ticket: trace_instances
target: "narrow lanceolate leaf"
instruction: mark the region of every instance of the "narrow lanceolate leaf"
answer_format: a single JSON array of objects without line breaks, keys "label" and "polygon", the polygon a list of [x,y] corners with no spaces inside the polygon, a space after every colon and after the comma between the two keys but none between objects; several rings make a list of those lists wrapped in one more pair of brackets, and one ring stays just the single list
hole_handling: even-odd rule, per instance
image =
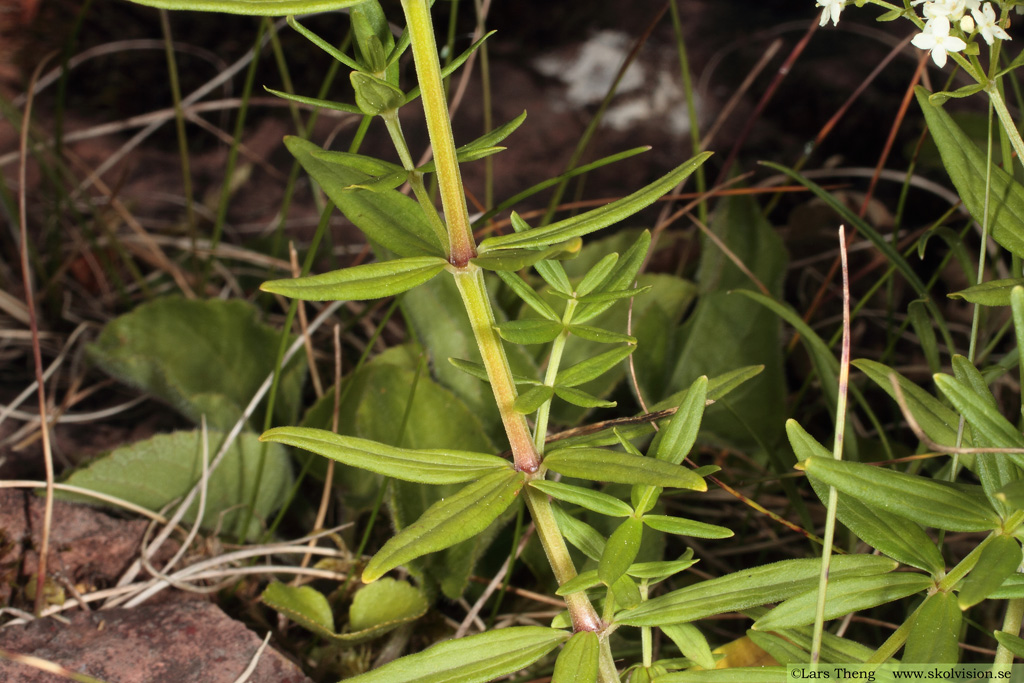
[{"label": "narrow lanceolate leaf", "polygon": [[720,539],[732,537],[733,533],[730,529],[715,525],[683,518],[661,515],[643,515],[643,523],[650,528],[667,533],[698,538],[713,539]]},{"label": "narrow lanceolate leaf", "polygon": [[706,484],[703,479],[687,468],[648,457],[642,457],[596,448],[555,449],[545,457],[544,464],[547,468],[566,476],[596,481],[680,488],[702,491],[706,491]]},{"label": "narrow lanceolate leaf", "polygon": [[925,526],[953,531],[986,531],[1000,528],[1000,518],[989,506],[985,505],[981,496],[973,496],[959,488],[928,478],[875,467],[866,464],[847,461],[838,461],[828,458],[812,457],[798,464],[797,468],[872,507],[877,507]]},{"label": "narrow lanceolate leaf", "polygon": [[439,257],[424,256],[398,259],[381,263],[367,264],[313,276],[269,281],[262,284],[261,290],[307,301],[344,300],[365,300],[386,297],[404,292],[428,281],[444,270],[448,261]]},{"label": "narrow lanceolate leaf", "polygon": [[599,343],[618,343],[637,344],[637,339],[632,336],[590,326],[572,324],[568,327],[571,334],[580,338]]},{"label": "narrow lanceolate leaf", "polygon": [[631,565],[627,572],[631,577],[657,582],[665,579],[694,565],[699,560],[693,559],[693,549],[688,549],[679,559],[672,561],[662,561],[638,563]]},{"label": "narrow lanceolate leaf", "polygon": [[708,377],[702,376],[692,383],[669,423],[659,434],[652,445],[654,457],[675,464],[680,464],[693,447],[699,430],[706,403],[708,384]]},{"label": "narrow lanceolate leaf", "polygon": [[443,499],[431,505],[417,521],[405,528],[389,540],[368,564],[362,575],[363,581],[369,583],[379,578],[392,569],[420,556],[450,547],[483,531],[505,510],[512,504],[523,485],[524,477],[521,473],[509,469],[491,474],[465,487],[453,496]]},{"label": "narrow lanceolate leaf", "polygon": [[[618,290],[629,289],[635,281],[640,268],[644,262],[651,242],[651,236],[650,231],[644,230],[633,244],[621,256],[608,276],[595,291]],[[578,322],[582,323],[595,317],[609,308],[615,301],[580,305],[573,318]]]},{"label": "narrow lanceolate leaf", "polygon": [[556,503],[551,507],[560,531],[568,542],[594,561],[598,561],[603,554],[606,543],[605,538],[591,526],[567,513]]},{"label": "narrow lanceolate leaf", "polygon": [[654,202],[691,174],[712,155],[706,152],[696,156],[646,187],[624,198],[611,203],[605,206],[547,226],[509,235],[488,238],[482,241],[480,246],[487,249],[508,248],[540,247],[582,236],[619,222],[627,217],[636,213]]},{"label": "narrow lanceolate leaf", "polygon": [[596,569],[592,569],[581,573],[572,579],[561,585],[556,591],[556,595],[563,596],[593,588],[602,585]]},{"label": "narrow lanceolate leaf", "polygon": [[595,632],[589,631],[582,631],[573,635],[560,653],[556,661],[552,677],[551,683],[596,683],[599,669],[599,638]]},{"label": "narrow lanceolate leaf", "polygon": [[295,14],[305,14],[334,11],[358,5],[366,0],[133,0],[140,4],[163,9],[174,10],[205,11],[257,16],[283,16]]},{"label": "narrow lanceolate leaf", "polygon": [[592,267],[575,288],[575,292],[578,297],[582,297],[588,295],[607,279],[612,271],[619,257],[619,254],[613,252],[605,256],[601,259]]},{"label": "narrow lanceolate leaf", "polygon": [[638,519],[630,517],[623,521],[608,539],[598,567],[598,576],[605,585],[610,586],[623,576],[636,557],[639,549],[643,531],[643,523]]},{"label": "narrow lanceolate leaf", "polygon": [[[615,619],[616,623],[638,627],[689,622],[709,616],[777,602],[797,595],[816,587],[820,571],[820,560],[816,559],[787,560],[745,570],[683,588],[649,600],[639,607],[619,613]],[[830,573],[831,579],[846,576],[867,576],[890,572],[896,568],[897,563],[887,558],[870,555],[845,555],[832,558]]]},{"label": "narrow lanceolate leaf", "polygon": [[513,469],[508,461],[494,455],[464,451],[433,449],[403,449],[365,439],[339,435],[326,430],[298,427],[278,427],[264,433],[259,440],[280,443],[304,449],[345,464],[403,480],[428,484],[453,484],[473,481],[494,472]]},{"label": "narrow lanceolate leaf", "polygon": [[[489,382],[489,378],[485,367],[482,363],[454,358],[449,358],[449,363],[458,369],[484,382]],[[513,380],[517,385],[524,384],[537,386],[542,384],[537,380],[519,375],[513,374]]]},{"label": "narrow lanceolate leaf", "polygon": [[616,348],[599,354],[568,368],[559,371],[555,383],[560,386],[573,387],[591,381],[608,371],[631,354],[637,348],[631,345]]},{"label": "narrow lanceolate leaf", "polygon": [[574,405],[585,408],[609,408],[617,406],[616,402],[603,399],[578,389],[574,388],[559,386],[553,387],[556,395],[563,400]]},{"label": "narrow lanceolate leaf", "polygon": [[579,237],[566,242],[556,244],[544,249],[517,249],[497,250],[489,252],[484,251],[470,261],[476,265],[486,270],[497,271],[517,271],[532,265],[544,259],[556,259],[563,260],[575,257],[579,252],[582,246],[582,241]]},{"label": "narrow lanceolate leaf", "polygon": [[[965,419],[978,434],[983,434],[987,442],[997,447],[1018,448],[1024,447],[1024,436],[1005,418],[1001,415],[992,403],[961,381],[948,375],[936,374],[934,380],[937,386],[956,408],[963,414]],[[1024,457],[1019,454],[1009,454],[1009,457],[1019,464],[1024,464]]]},{"label": "narrow lanceolate leaf", "polygon": [[625,517],[633,514],[633,510],[629,505],[617,498],[601,492],[560,482],[540,480],[533,480],[529,485],[561,501],[577,505],[601,514],[616,517]]},{"label": "narrow lanceolate leaf", "polygon": [[551,399],[554,393],[553,387],[542,385],[533,387],[519,395],[513,405],[513,409],[518,413],[528,415],[538,410],[543,404]]},{"label": "narrow lanceolate leaf", "polygon": [[715,669],[715,660],[705,637],[696,627],[690,624],[665,625],[661,630],[676,644],[683,656],[705,669]]},{"label": "narrow lanceolate leaf", "polygon": [[971,303],[989,306],[1010,306],[1010,295],[1014,286],[1024,285],[1024,278],[1011,278],[985,282],[954,293],[948,294],[949,298],[966,300]]},{"label": "narrow lanceolate leaf", "polygon": [[[878,506],[871,506],[849,496],[839,496],[837,518],[862,540],[886,555],[902,563],[928,571],[934,576],[944,573],[945,569],[944,561],[934,543],[917,523],[893,514]],[[799,462],[812,457],[832,458],[832,454],[794,420],[788,420],[786,427],[790,442]],[[827,487],[816,478],[809,477],[816,493],[823,502],[827,502]]]},{"label": "narrow lanceolate leaf", "polygon": [[1021,545],[1015,538],[999,534],[993,537],[983,549],[975,566],[964,580],[958,595],[958,603],[961,610],[965,610],[984,600],[1001,587],[1006,578],[1015,573],[1021,565],[1022,559]]},{"label": "narrow lanceolate leaf", "polygon": [[[935,584],[931,578],[922,574],[892,573],[879,576],[839,578],[830,576],[825,607],[825,619],[833,619],[857,611],[894,601],[924,590]],[[803,626],[814,623],[818,591],[817,587],[783,602],[753,624],[753,628],[760,630],[771,630]]]},{"label": "narrow lanceolate leaf", "polygon": [[357,106],[333,101],[316,98],[297,95],[264,87],[268,92],[280,98],[310,106],[349,113],[360,114],[362,113]]},{"label": "narrow lanceolate leaf", "polygon": [[507,285],[528,305],[534,310],[545,318],[552,321],[561,322],[561,318],[548,303],[541,298],[522,278],[515,273],[502,271],[498,270],[496,274]]},{"label": "narrow lanceolate leaf", "polygon": [[904,663],[939,664],[956,664],[959,660],[959,647],[958,643],[961,629],[962,613],[953,594],[945,592],[937,592],[927,597],[916,613],[915,619],[908,636],[902,659]]},{"label": "narrow lanceolate leaf", "polygon": [[1024,659],[1024,640],[1020,637],[1007,632],[999,631],[995,631],[994,635],[998,643],[1006,648],[1016,656]]},{"label": "narrow lanceolate leaf", "polygon": [[515,672],[535,662],[563,642],[569,640],[571,634],[565,631],[537,626],[522,626],[496,630],[438,644],[421,652],[403,657],[370,672],[346,679],[347,683],[484,683]]},{"label": "narrow lanceolate leaf", "polygon": [[[932,136],[940,152],[944,166],[964,204],[975,220],[983,224],[986,205],[986,194],[988,199],[990,234],[1000,244],[1016,256],[1024,256],[1024,232],[1020,227],[1024,222],[1024,188],[999,166],[989,164],[985,156],[944,109],[931,103],[926,90],[918,86],[915,92]],[[990,178],[990,188],[986,188],[986,178]]]},{"label": "narrow lanceolate leaf", "polygon": [[500,336],[506,341],[516,344],[542,344],[551,342],[565,329],[563,323],[544,319],[527,319],[523,320],[516,320],[499,323],[496,327]]}]

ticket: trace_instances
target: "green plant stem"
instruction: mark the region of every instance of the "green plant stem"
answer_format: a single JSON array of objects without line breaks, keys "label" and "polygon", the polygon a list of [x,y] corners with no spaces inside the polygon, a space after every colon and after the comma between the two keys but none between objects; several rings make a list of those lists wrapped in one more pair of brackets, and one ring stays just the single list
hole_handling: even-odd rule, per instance
[{"label": "green plant stem", "polygon": [[433,150],[443,209],[447,223],[451,262],[458,267],[465,266],[477,253],[468,215],[468,209],[454,142],[448,108],[440,73],[440,64],[427,0],[401,0],[406,18],[428,132]]},{"label": "green plant stem", "polygon": [[[1006,612],[1001,630],[1015,636],[1019,635],[1021,624],[1024,619],[1024,598],[1016,598],[1008,601]],[[994,660],[994,668],[998,670],[1013,664],[1014,654],[1000,643],[997,648]]]},{"label": "green plant stem", "polygon": [[1022,164],[1024,164],[1024,142],[1000,94],[995,81],[989,81],[986,85],[985,90],[988,95],[1005,132],[1008,137],[1013,148]]},{"label": "green plant stem", "polygon": [[[522,494],[533,519],[538,536],[547,552],[548,559],[558,584],[561,585],[576,577],[577,573],[570,556],[563,537],[557,526],[548,496],[536,489],[526,485]],[[581,591],[567,595],[565,599],[575,631],[600,631],[603,625],[585,593]]]},{"label": "green plant stem", "polygon": [[[556,338],[552,343],[552,347],[543,384],[554,387],[568,335],[567,326]],[[534,445],[539,454],[543,454],[546,439],[552,400],[548,399],[538,410],[534,434]],[[567,302],[562,321],[564,325],[568,326],[578,302],[573,298]]]},{"label": "green plant stem", "polygon": [[529,473],[536,472],[540,466],[540,458],[534,446],[525,416],[515,411],[513,407],[518,396],[504,348],[496,330],[496,322],[483,278],[483,271],[472,263],[463,268],[453,269],[454,278],[469,317],[473,333],[478,345],[504,427],[509,440],[517,470]]}]

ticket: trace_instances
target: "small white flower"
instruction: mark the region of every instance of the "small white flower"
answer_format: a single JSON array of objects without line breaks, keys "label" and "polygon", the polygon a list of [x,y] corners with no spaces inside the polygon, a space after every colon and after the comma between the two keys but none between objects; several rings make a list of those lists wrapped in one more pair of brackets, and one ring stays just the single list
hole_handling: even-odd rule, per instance
[{"label": "small white flower", "polygon": [[928,0],[923,7],[923,14],[926,19],[930,20],[939,17],[946,17],[953,20],[959,19],[964,13],[966,9],[966,0]]},{"label": "small white flower", "polygon": [[911,43],[921,49],[930,50],[932,59],[940,68],[945,66],[947,59],[947,52],[958,52],[965,48],[966,44],[962,39],[949,35],[950,27],[949,19],[944,16],[937,16],[927,22],[923,32],[912,39]]},{"label": "small white flower", "polygon": [[960,19],[960,28],[965,34],[969,34],[973,32],[975,28],[975,22],[971,15],[965,15]]},{"label": "small white flower", "polygon": [[972,15],[983,38],[991,46],[996,38],[1003,40],[1009,40],[1011,39],[1005,30],[996,23],[996,17],[991,3],[986,3],[980,11],[976,9],[972,10]]},{"label": "small white flower", "polygon": [[824,8],[820,19],[819,26],[824,26],[830,18],[834,25],[837,25],[846,0],[816,0],[816,5]]}]

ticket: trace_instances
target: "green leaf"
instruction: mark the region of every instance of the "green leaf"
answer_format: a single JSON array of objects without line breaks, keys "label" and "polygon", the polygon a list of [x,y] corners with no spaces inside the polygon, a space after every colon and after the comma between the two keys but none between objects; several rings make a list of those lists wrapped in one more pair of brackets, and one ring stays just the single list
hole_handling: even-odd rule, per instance
[{"label": "green leaf", "polygon": [[[209,427],[227,430],[232,427],[262,383],[273,371],[281,333],[259,322],[255,307],[240,300],[190,300],[168,296],[145,303],[108,323],[94,344],[89,347],[89,357],[105,372],[168,403],[177,411],[197,423],[205,416]],[[282,372],[274,416],[275,423],[292,423],[297,417],[305,369],[305,360],[298,355]],[[264,408],[258,407],[251,419],[251,424],[262,424]]]},{"label": "green leaf", "polygon": [[[1017,256],[1024,256],[1024,233],[1020,227],[1024,222],[1024,188],[998,165],[989,165],[985,156],[955,122],[949,114],[930,101],[926,90],[917,86],[915,92],[931,134],[939,150],[943,164],[966,208],[979,223],[985,224],[984,217],[987,193],[989,197],[989,233],[995,241]],[[986,181],[990,171],[990,192],[986,193]]]},{"label": "green leaf", "polygon": [[[629,289],[636,279],[645,260],[651,243],[651,235],[649,230],[643,230],[632,244],[622,254],[605,280],[595,289],[594,293],[609,291]],[[581,304],[574,315],[574,320],[581,323],[594,318],[608,309],[615,301]]]},{"label": "green leaf", "polygon": [[954,293],[948,294],[949,298],[965,300],[971,303],[989,306],[1005,306],[1010,305],[1010,294],[1014,286],[1024,285],[1024,278],[1011,278],[985,282]]},{"label": "green leaf", "polygon": [[596,683],[599,669],[599,636],[593,631],[581,631],[573,635],[565,645],[557,658],[550,683]]},{"label": "green leaf", "polygon": [[673,624],[661,627],[662,631],[671,639],[685,657],[704,669],[715,669],[715,659],[703,634],[693,624]]},{"label": "green leaf", "polygon": [[367,583],[374,581],[392,569],[420,556],[450,547],[483,531],[515,500],[524,482],[524,475],[511,469],[488,475],[465,487],[455,495],[441,500],[429,507],[419,520],[401,530],[396,536],[392,537],[372,559],[363,572],[362,579]]},{"label": "green leaf", "polygon": [[[378,637],[403,624],[417,619],[425,614],[429,607],[429,603],[421,591],[407,582],[386,577],[371,584],[364,586],[357,592],[349,609],[349,636],[359,636],[360,641]],[[352,643],[354,638],[348,637],[347,642]]]},{"label": "green leaf", "polygon": [[572,579],[561,585],[556,591],[556,595],[561,596],[565,596],[570,594],[587,590],[603,585],[595,568],[581,573]]},{"label": "green leaf", "polygon": [[[848,496],[838,496],[837,518],[864,541],[886,555],[902,563],[923,569],[936,576],[945,572],[945,565],[940,553],[933,542],[918,524],[888,512],[878,506],[871,506]],[[788,420],[786,426],[789,439],[798,460],[814,457],[831,458],[832,454],[809,434],[794,420]],[[821,501],[827,502],[827,488],[816,479],[809,477]]]},{"label": "green leaf", "polygon": [[609,253],[590,269],[584,277],[575,288],[575,293],[578,298],[584,297],[593,291],[607,279],[615,265],[619,257],[618,253]]},{"label": "green leaf", "polygon": [[[286,20],[289,26],[337,61],[343,64],[353,70],[359,70],[362,66],[339,50],[334,46],[301,24],[292,16],[288,16]],[[355,111],[351,113],[359,113],[357,107],[352,107]]]},{"label": "green leaf", "polygon": [[633,514],[633,510],[628,504],[610,495],[589,489],[560,482],[539,480],[533,480],[529,485],[559,500],[580,506],[598,513],[614,517],[626,517]]},{"label": "green leaf", "polygon": [[[197,430],[161,434],[116,449],[98,457],[65,479],[64,483],[121,498],[153,511],[159,511],[188,493],[202,477],[202,433]],[[236,439],[217,468],[209,474],[205,511],[201,522],[204,529],[217,529],[223,534],[253,538],[263,531],[262,522],[284,503],[293,480],[290,459],[282,447],[261,445],[254,434],[242,433]],[[259,491],[250,527],[242,534],[242,525],[247,517],[244,509],[250,502],[254,493],[255,477],[263,448],[267,448]],[[209,431],[209,459],[215,455],[224,437],[221,432]],[[99,504],[95,499],[68,493],[57,493],[60,499]],[[189,524],[197,518],[199,501],[197,496],[184,517]]]},{"label": "green leaf", "polygon": [[595,448],[554,449],[544,457],[544,465],[549,469],[566,476],[603,482],[682,488],[700,491],[706,491],[706,484],[703,479],[685,467],[648,457],[641,457]]},{"label": "green leaf", "polygon": [[672,561],[663,561],[635,563],[627,570],[627,574],[635,578],[656,582],[666,579],[694,565],[698,561],[693,558],[693,549],[688,549],[679,559]]},{"label": "green leaf", "polygon": [[618,343],[637,344],[637,339],[629,335],[618,333],[595,327],[581,325],[571,324],[568,329],[571,334],[583,339],[600,343]]},{"label": "green leaf", "polygon": [[698,538],[715,539],[729,538],[734,535],[732,531],[724,527],[688,519],[662,515],[643,515],[643,524],[653,529],[667,533]]},{"label": "green leaf", "polygon": [[1024,640],[1020,637],[1007,632],[996,630],[994,636],[999,644],[1005,647],[1017,657],[1024,658]]},{"label": "green leaf", "polygon": [[508,461],[493,455],[465,451],[398,448],[370,440],[339,435],[326,430],[297,427],[278,427],[265,432],[259,439],[301,448],[345,464],[403,480],[429,484],[452,484],[473,481],[491,473],[512,468]]},{"label": "green leaf", "polygon": [[477,257],[471,259],[472,263],[486,270],[497,271],[517,271],[532,265],[544,259],[564,259],[576,257],[582,245],[582,240],[577,238],[566,242],[556,244],[544,249],[519,249],[499,250],[491,252],[482,251]]},{"label": "green leaf", "polygon": [[711,153],[705,152],[696,156],[646,187],[622,199],[610,203],[602,207],[547,226],[515,234],[487,238],[481,242],[481,247],[486,249],[536,247],[541,247],[585,235],[617,223],[641,210],[654,202],[691,174],[710,157]]},{"label": "green leaf", "polygon": [[258,16],[284,16],[294,14],[307,14],[333,11],[358,5],[366,0],[132,0],[138,4],[170,10],[205,11]]},{"label": "green leaf", "polygon": [[517,412],[525,415],[529,415],[538,410],[541,406],[552,398],[554,391],[553,387],[543,385],[533,387],[519,395],[513,405],[513,409]]},{"label": "green leaf", "polygon": [[666,427],[658,434],[652,445],[652,454],[658,459],[675,464],[680,464],[690,452],[698,435],[707,397],[708,385],[708,378],[703,376],[696,379],[690,386]]},{"label": "green leaf", "polygon": [[525,319],[502,322],[496,326],[499,334],[505,341],[516,344],[541,344],[551,342],[566,328],[559,322],[543,319]]},{"label": "green leaf", "polygon": [[560,370],[557,375],[555,384],[559,386],[572,387],[591,381],[608,371],[631,354],[637,347],[629,345],[607,351],[570,367]]},{"label": "green leaf", "polygon": [[928,596],[916,613],[912,627],[908,635],[902,659],[904,663],[939,664],[956,664],[959,660],[959,638],[961,629],[962,613],[953,594],[941,591]]},{"label": "green leaf", "polygon": [[[935,584],[931,577],[920,574],[904,573],[892,573],[879,576],[853,577],[835,577],[830,575],[826,594],[825,619],[833,619],[850,613],[888,603],[927,589]],[[818,591],[817,587],[786,600],[754,623],[753,628],[762,631],[802,626],[814,623]]]},{"label": "green leaf", "polygon": [[988,531],[999,528],[1001,523],[997,513],[973,496],[954,486],[921,476],[874,467],[866,464],[820,457],[810,457],[796,467],[872,507],[877,507],[925,526],[953,531]]},{"label": "green leaf", "polygon": [[583,552],[586,556],[595,561],[599,561],[604,551],[606,544],[604,537],[588,524],[568,514],[558,504],[552,504],[552,510],[561,533],[569,543]]},{"label": "green leaf", "polygon": [[357,106],[328,100],[298,95],[272,89],[268,87],[264,86],[266,91],[280,98],[306,105],[325,109],[355,114],[362,114],[362,111]]},{"label": "green leaf", "polygon": [[536,626],[523,626],[496,630],[438,644],[418,653],[403,657],[372,671],[346,679],[347,683],[484,683],[515,672],[533,663],[570,638],[570,634],[564,631]]},{"label": "green leaf", "polygon": [[623,574],[610,586],[613,600],[618,608],[631,608],[641,604],[643,598],[635,581],[627,575]]},{"label": "green leaf", "polygon": [[396,191],[368,192],[353,192],[349,188],[375,180],[366,174],[348,166],[329,162],[316,156],[323,151],[313,143],[294,136],[287,136],[284,141],[287,148],[347,218],[371,240],[402,257],[427,256],[446,257],[445,248],[416,201]]},{"label": "green leaf", "polygon": [[[456,368],[475,378],[485,382],[489,382],[489,378],[487,374],[485,366],[481,363],[454,358],[449,358],[449,363]],[[537,386],[541,386],[541,382],[536,380],[519,375],[513,374],[513,379],[516,384],[525,384]]]},{"label": "green leaf", "polygon": [[[858,359],[850,364],[859,369],[895,400],[895,392],[889,377],[895,375],[908,409],[918,422],[921,428],[930,439],[940,444],[952,446],[957,443],[958,414],[933,396],[908,379],[887,366],[872,360]],[[964,432],[964,446],[972,445],[970,433]]]},{"label": "green leaf", "polygon": [[554,391],[561,399],[573,405],[585,408],[597,408],[599,407],[608,408],[617,406],[616,402],[601,399],[586,392],[573,388],[559,386],[555,386]]},{"label": "green leaf", "polygon": [[1006,578],[1018,571],[1022,561],[1022,552],[1020,543],[1014,537],[997,534],[982,549],[977,563],[964,580],[960,588],[957,601],[960,609],[965,610],[979,603],[1001,587]]},{"label": "green leaf", "polygon": [[431,279],[444,270],[448,263],[444,258],[430,256],[422,256],[362,265],[307,277],[269,281],[262,284],[261,290],[307,301],[344,300],[363,300],[381,298],[405,292]]},{"label": "green leaf", "polygon": [[561,318],[547,302],[540,298],[534,290],[521,277],[514,273],[508,272],[498,271],[496,275],[507,285],[531,308],[546,319],[561,323]]},{"label": "green leaf", "polygon": [[[461,146],[456,150],[457,152],[468,153],[477,150],[491,148],[505,140],[508,137],[524,122],[527,116],[527,112],[523,111],[520,115],[495,129],[471,142]],[[487,36],[492,35],[495,31],[490,31]]]},{"label": "green leaf", "polygon": [[333,614],[326,597],[320,592],[309,586],[292,586],[273,580],[261,594],[262,602],[310,631],[327,638],[334,637],[335,629]]},{"label": "green leaf", "polygon": [[626,571],[638,554],[643,531],[643,523],[638,519],[629,517],[620,524],[608,539],[601,557],[598,567],[598,576],[605,585],[610,586],[616,582]]},{"label": "green leaf", "polygon": [[[936,374],[933,378],[937,386],[956,408],[960,411],[976,433],[981,434],[994,446],[1008,448],[1024,448],[1024,436],[1005,418],[999,413],[995,405],[961,381],[948,375]],[[1012,453],[1007,456],[1019,465],[1024,465],[1024,455]]]},{"label": "green leaf", "polygon": [[[777,602],[803,593],[817,586],[820,570],[820,559],[793,559],[752,568],[692,585],[649,600],[639,607],[619,613],[615,619],[616,623],[638,627],[689,622],[709,616]],[[871,555],[844,555],[832,558],[830,578],[835,579],[844,576],[868,576],[892,571],[898,565],[890,559]]]}]

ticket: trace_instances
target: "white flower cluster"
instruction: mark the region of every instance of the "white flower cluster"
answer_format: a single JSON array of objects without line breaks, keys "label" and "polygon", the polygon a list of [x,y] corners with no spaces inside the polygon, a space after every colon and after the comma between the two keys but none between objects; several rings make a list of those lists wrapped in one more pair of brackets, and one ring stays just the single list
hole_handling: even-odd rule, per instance
[{"label": "white flower cluster", "polygon": [[[1010,40],[1010,36],[998,23],[993,3],[980,0],[913,0],[912,5],[923,5],[922,14],[926,21],[923,31],[912,39],[912,44],[920,49],[929,50],[936,65],[943,67],[947,60],[947,53],[960,51],[966,48],[966,42],[960,37],[950,34],[953,25],[957,25],[964,36],[968,37],[977,32],[990,46],[995,39]],[[830,20],[836,25],[847,0],[816,0],[816,6],[823,7],[820,25],[824,26]]]}]

